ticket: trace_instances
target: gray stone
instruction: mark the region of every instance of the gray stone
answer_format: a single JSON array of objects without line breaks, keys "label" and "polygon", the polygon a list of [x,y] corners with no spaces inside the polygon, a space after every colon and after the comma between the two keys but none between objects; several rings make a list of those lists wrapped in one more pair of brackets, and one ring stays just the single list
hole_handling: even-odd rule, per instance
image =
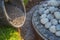
[{"label": "gray stone", "polygon": [[48,9],[44,11],[44,14],[48,14],[49,13],[49,9]]},{"label": "gray stone", "polygon": [[49,7],[49,11],[52,13],[53,13],[58,10],[57,8],[53,7]]},{"label": "gray stone", "polygon": [[60,24],[56,25],[56,30],[59,30],[60,32]]},{"label": "gray stone", "polygon": [[57,26],[52,25],[54,26],[52,26],[49,28],[50,32],[55,33],[56,32],[56,28],[55,27]]},{"label": "gray stone", "polygon": [[43,7],[47,7],[49,5],[47,4],[42,4]]},{"label": "gray stone", "polygon": [[39,22],[35,22],[36,26],[40,23]]},{"label": "gray stone", "polygon": [[45,24],[45,28],[50,28],[52,24],[50,23],[52,22],[48,22]]},{"label": "gray stone", "polygon": [[48,16],[45,14],[43,14],[39,17],[42,18],[46,18]]},{"label": "gray stone", "polygon": [[39,21],[43,24],[45,24],[49,21],[48,18],[43,18]]},{"label": "gray stone", "polygon": [[53,25],[57,25],[58,23],[59,22],[55,19],[52,19],[51,22]]},{"label": "gray stone", "polygon": [[56,18],[56,19],[60,19],[60,12],[55,12],[54,15]]},{"label": "gray stone", "polygon": [[49,38],[50,40],[54,40],[55,38],[51,36]]},{"label": "gray stone", "polygon": [[48,5],[56,6],[60,6],[59,5],[58,1],[54,0],[50,0],[48,3]]},{"label": "gray stone", "polygon": [[38,10],[37,10],[33,13],[35,13],[34,15],[36,18],[37,14]]},{"label": "gray stone", "polygon": [[54,34],[56,34],[56,36],[60,36],[60,31],[58,31]]},{"label": "gray stone", "polygon": [[52,14],[48,14],[47,17],[49,20],[53,19],[54,17]]},{"label": "gray stone", "polygon": [[39,13],[40,15],[44,13],[43,12],[45,11],[45,8],[39,8]]},{"label": "gray stone", "polygon": [[36,19],[38,18],[33,17],[35,18],[33,18],[34,22],[39,20]]}]

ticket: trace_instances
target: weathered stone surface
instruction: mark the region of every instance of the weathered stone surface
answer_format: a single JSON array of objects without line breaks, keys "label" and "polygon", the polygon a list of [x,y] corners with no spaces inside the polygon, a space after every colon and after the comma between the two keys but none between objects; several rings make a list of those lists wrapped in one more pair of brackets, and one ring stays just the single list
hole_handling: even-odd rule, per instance
[{"label": "weathered stone surface", "polygon": [[48,18],[43,18],[39,21],[43,24],[45,24],[49,21]]},{"label": "weathered stone surface", "polygon": [[43,13],[45,10],[45,8],[39,8],[39,14],[43,14]]},{"label": "weathered stone surface", "polygon": [[51,22],[53,25],[57,25],[58,23],[59,22],[55,19],[52,19]]},{"label": "weathered stone surface", "polygon": [[44,11],[44,14],[48,14],[49,13],[49,9],[48,9]]},{"label": "weathered stone surface", "polygon": [[46,18],[48,16],[45,14],[43,14],[39,17],[42,18]]},{"label": "weathered stone surface", "polygon": [[53,19],[54,17],[52,14],[48,14],[47,17],[49,20]]},{"label": "weathered stone surface", "polygon": [[49,11],[52,13],[53,13],[58,10],[57,8],[53,7],[49,7]]},{"label": "weathered stone surface", "polygon": [[60,31],[60,24],[56,25],[56,30],[59,31]]},{"label": "weathered stone surface", "polygon": [[54,34],[56,34],[56,36],[60,36],[60,31],[58,31]]},{"label": "weathered stone surface", "polygon": [[45,24],[45,28],[50,28],[52,24],[50,23],[52,22],[48,22]]},{"label": "weathered stone surface", "polygon": [[[44,36],[47,37],[49,40],[59,40],[60,38],[59,38],[60,36],[59,37],[57,37],[59,35],[60,32],[57,32],[60,31],[60,27],[55,25],[56,25],[60,24],[58,20],[60,20],[60,13],[58,13],[59,12],[59,8],[57,7],[58,6],[56,1],[53,1],[53,2],[52,1],[50,5],[46,3],[43,3],[39,5],[40,7],[39,7],[39,11],[38,12],[41,12],[36,14],[38,14],[37,17],[35,19],[37,18],[38,21],[37,22],[39,22],[39,23],[37,23],[37,24],[40,24],[40,25],[35,26],[38,32],[39,32],[39,34],[42,34],[42,36]],[[36,23],[34,21],[35,25],[36,25]],[[56,4],[53,3],[56,2]],[[43,8],[42,10],[41,8]],[[43,9],[45,9],[43,10]],[[45,5],[46,4],[46,5]],[[57,12],[57,13],[56,13]],[[34,14],[33,14],[34,15]],[[39,14],[40,14],[40,15]],[[39,16],[38,15],[39,15]],[[38,17],[38,18],[37,18]],[[40,21],[40,22],[39,22]],[[42,25],[42,26],[41,26]]]},{"label": "weathered stone surface", "polygon": [[56,18],[56,19],[60,19],[60,12],[55,12],[54,15]]},{"label": "weathered stone surface", "polygon": [[49,28],[50,32],[55,33],[56,31],[56,30],[55,26],[52,26]]},{"label": "weathered stone surface", "polygon": [[58,1],[54,0],[50,0],[48,3],[48,5],[57,6],[59,5]]}]

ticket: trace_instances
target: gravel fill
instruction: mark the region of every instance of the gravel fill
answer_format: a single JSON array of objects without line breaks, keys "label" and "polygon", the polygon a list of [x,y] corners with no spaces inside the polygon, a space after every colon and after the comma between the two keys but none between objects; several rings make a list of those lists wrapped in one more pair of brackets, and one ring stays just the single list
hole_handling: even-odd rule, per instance
[{"label": "gravel fill", "polygon": [[[59,25],[58,24],[60,24],[58,20],[60,20],[60,14],[59,13],[60,13],[60,11],[59,12],[60,8],[59,7],[60,7],[60,4],[59,1],[54,0],[52,1],[52,0],[51,1],[44,1],[44,2],[42,2],[38,5],[38,8],[33,12],[33,18],[32,18],[32,23],[33,23],[35,30],[37,30],[38,34],[40,34],[40,37],[41,35],[44,36],[42,38],[44,38],[44,39],[46,38],[50,40],[59,40],[60,39],[60,35],[59,34],[60,34]],[[36,10],[39,10],[36,12]],[[41,27],[41,24],[43,27]],[[51,35],[53,38],[51,38]],[[56,26],[57,24],[58,26]],[[55,3],[57,3],[55,4]],[[58,5],[57,5],[58,4]],[[47,24],[48,23],[48,24]],[[47,25],[47,26],[46,25]]]}]

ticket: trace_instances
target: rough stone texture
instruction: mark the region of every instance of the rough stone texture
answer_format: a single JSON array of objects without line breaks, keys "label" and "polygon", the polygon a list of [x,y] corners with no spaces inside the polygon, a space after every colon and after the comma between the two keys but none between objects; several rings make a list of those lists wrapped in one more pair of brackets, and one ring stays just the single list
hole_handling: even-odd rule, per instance
[{"label": "rough stone texture", "polygon": [[24,39],[27,40],[35,40],[35,36],[33,32],[33,30],[31,24],[31,20],[32,14],[30,13],[31,14],[27,13],[27,16],[25,24],[22,28],[22,30],[24,34],[22,35],[24,35]]},{"label": "rough stone texture", "polygon": [[56,18],[56,19],[60,19],[60,12],[55,12],[54,14]]},{"label": "rough stone texture", "polygon": [[60,24],[56,25],[56,30],[59,31],[60,31]]},{"label": "rough stone texture", "polygon": [[52,19],[51,22],[53,25],[57,25],[58,23],[59,22],[55,19]]},{"label": "rough stone texture", "polygon": [[26,12],[27,16],[26,21],[22,28],[21,29],[22,35],[24,38],[24,40],[44,40],[39,36],[38,36],[34,30],[31,22],[32,18],[32,13],[34,9],[35,11],[35,7],[37,7],[39,5],[35,6],[32,10],[31,8],[31,12],[30,10],[27,14]]},{"label": "rough stone texture", "polygon": [[50,23],[52,22],[47,22],[45,25],[46,28],[50,28],[52,24]]},{"label": "rough stone texture", "polygon": [[49,7],[49,12],[50,10],[52,14],[53,13],[59,9],[54,7]]},{"label": "rough stone texture", "polygon": [[49,28],[50,32],[55,33],[56,31],[55,26],[52,26]]},{"label": "rough stone texture", "polygon": [[[50,27],[51,29],[50,29],[50,32],[49,29],[47,29],[45,28],[44,24],[41,23],[38,23],[40,21],[40,16],[39,13],[35,13],[33,12],[34,13],[32,18],[32,23],[33,23],[35,29],[39,35],[42,36],[42,38],[44,38],[44,39],[46,38],[50,40],[60,40],[60,37],[58,37],[58,36],[60,32],[57,33],[58,35],[55,34],[57,32],[55,28],[56,28],[55,25],[54,26],[52,25],[52,27]],[[34,14],[37,14],[37,16],[35,17]],[[36,20],[34,20],[35,18]],[[37,22],[36,20],[38,20]],[[44,37],[46,37],[44,38]],[[52,20],[52,19],[51,19]],[[38,23],[38,24],[37,23]],[[41,26],[42,25],[42,26]]]},{"label": "rough stone texture", "polygon": [[48,17],[47,16],[46,14],[43,14],[39,17],[44,18]]},{"label": "rough stone texture", "polygon": [[49,21],[48,18],[43,18],[40,20],[42,24],[45,24]]},{"label": "rough stone texture", "polygon": [[[40,25],[37,26],[35,26],[39,34],[41,34],[44,35],[47,38],[51,40],[59,40],[60,38],[59,37],[55,36],[55,34],[51,33],[49,30],[47,30],[44,27],[40,27]],[[25,23],[26,25],[23,27],[24,29],[23,29],[23,31],[28,32],[29,29],[32,31],[33,31],[31,30],[33,28],[29,26],[30,28],[29,29],[27,27],[25,27],[29,23],[29,25],[30,25],[31,22],[30,21],[28,23],[27,22]],[[25,37],[24,38],[26,38],[25,40],[29,40],[30,39],[30,40],[33,40],[31,37],[35,38],[35,37],[30,35],[31,37],[29,37],[25,35]],[[31,15],[28,16],[26,17],[29,17],[28,20],[30,20]],[[26,28],[26,29],[28,29],[27,31],[24,30]],[[30,33],[27,33],[27,34],[31,34],[31,32]],[[32,13],[31,11],[30,13]],[[37,39],[37,40],[39,40]],[[55,4],[54,4],[55,5]],[[30,17],[29,16],[30,16]],[[35,19],[34,19],[35,20]],[[27,23],[27,24],[26,23]],[[37,25],[37,24],[36,24]],[[24,28],[25,27],[25,28]],[[31,28],[31,29],[30,29]],[[26,33],[25,33],[26,34]],[[34,40],[35,40],[35,39]]]},{"label": "rough stone texture", "polygon": [[52,18],[53,20],[54,16],[50,14],[49,15],[48,13],[47,18],[51,20]]},{"label": "rough stone texture", "polygon": [[58,36],[60,36],[60,31],[57,31],[55,34]]},{"label": "rough stone texture", "polygon": [[59,3],[55,0],[51,0],[47,3],[50,5],[57,6],[59,6]]}]

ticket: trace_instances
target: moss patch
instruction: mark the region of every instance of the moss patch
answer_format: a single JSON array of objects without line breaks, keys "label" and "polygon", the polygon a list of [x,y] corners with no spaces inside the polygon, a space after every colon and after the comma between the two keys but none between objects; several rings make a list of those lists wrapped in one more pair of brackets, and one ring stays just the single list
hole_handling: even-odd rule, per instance
[{"label": "moss patch", "polygon": [[11,27],[0,27],[0,40],[21,40],[21,37],[20,37],[18,32],[16,31],[17,30]]}]

